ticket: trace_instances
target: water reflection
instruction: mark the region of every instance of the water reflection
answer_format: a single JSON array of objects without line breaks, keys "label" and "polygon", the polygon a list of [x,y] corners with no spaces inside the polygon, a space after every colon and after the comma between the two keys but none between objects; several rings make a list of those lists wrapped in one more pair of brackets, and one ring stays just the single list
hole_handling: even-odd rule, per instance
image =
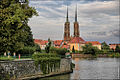
[{"label": "water reflection", "polygon": [[[74,59],[75,63],[75,68],[74,69],[75,71],[79,71],[80,70],[79,63],[79,58],[76,58]],[[74,72],[73,77],[73,79],[79,79],[79,74],[80,76],[79,72]]]},{"label": "water reflection", "polygon": [[75,62],[75,67],[73,71],[73,73],[59,76],[46,78],[43,79],[52,80],[57,80],[55,79],[60,80],[70,80],[77,79],[75,80],[84,79],[120,79],[120,73],[119,75],[120,69],[120,58],[105,58],[89,59],[84,59],[74,58],[73,61],[74,64]]}]

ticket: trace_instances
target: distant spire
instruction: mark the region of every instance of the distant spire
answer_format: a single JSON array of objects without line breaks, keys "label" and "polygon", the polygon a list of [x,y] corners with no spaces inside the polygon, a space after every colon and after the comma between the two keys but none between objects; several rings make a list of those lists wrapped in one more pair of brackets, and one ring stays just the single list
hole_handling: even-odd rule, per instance
[{"label": "distant spire", "polygon": [[75,16],[75,22],[77,22],[77,3],[76,5]]},{"label": "distant spire", "polygon": [[68,22],[68,5],[67,7],[67,11],[66,22]]}]

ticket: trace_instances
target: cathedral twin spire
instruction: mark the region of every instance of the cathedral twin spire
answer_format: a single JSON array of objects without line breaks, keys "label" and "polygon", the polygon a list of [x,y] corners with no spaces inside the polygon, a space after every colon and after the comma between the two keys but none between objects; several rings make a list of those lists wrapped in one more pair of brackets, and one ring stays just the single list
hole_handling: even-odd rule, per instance
[{"label": "cathedral twin spire", "polygon": [[68,17],[68,5],[67,7],[67,11],[66,22],[69,22]]},{"label": "cathedral twin spire", "polygon": [[79,23],[77,21],[77,6],[76,4],[75,16],[74,29],[74,37],[79,37]]},{"label": "cathedral twin spire", "polygon": [[68,18],[68,6],[67,9],[67,13],[65,25],[64,30],[64,39],[65,41],[69,41],[70,39],[70,24]]},{"label": "cathedral twin spire", "polygon": [[[70,39],[70,24],[68,18],[68,5],[67,8],[67,13],[65,25],[64,30],[64,39],[65,41],[69,41]],[[79,37],[79,23],[77,21],[77,6],[76,4],[75,16],[74,29],[74,37]]]},{"label": "cathedral twin spire", "polygon": [[[76,4],[75,16],[75,22],[77,22],[77,6]],[[68,17],[68,5],[67,7],[67,11],[66,22],[69,22]]]},{"label": "cathedral twin spire", "polygon": [[77,22],[77,6],[76,4],[75,16],[75,22]]}]

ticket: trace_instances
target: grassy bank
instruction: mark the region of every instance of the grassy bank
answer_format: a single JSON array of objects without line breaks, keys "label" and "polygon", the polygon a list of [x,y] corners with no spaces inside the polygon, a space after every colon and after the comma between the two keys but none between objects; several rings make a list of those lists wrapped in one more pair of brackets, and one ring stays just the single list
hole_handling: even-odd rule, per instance
[{"label": "grassy bank", "polygon": [[1,55],[0,60],[14,60],[14,58],[10,56],[9,58],[6,56],[2,56]]},{"label": "grassy bank", "polygon": [[112,53],[108,54],[110,53],[106,54],[94,54],[96,55],[88,54],[83,54],[77,53],[79,54],[71,54],[72,58],[102,58],[100,57],[109,58],[120,58],[120,53]]},{"label": "grassy bank", "polygon": [[96,57],[103,57],[116,58],[120,58],[120,53],[112,53],[110,54],[97,54]]}]

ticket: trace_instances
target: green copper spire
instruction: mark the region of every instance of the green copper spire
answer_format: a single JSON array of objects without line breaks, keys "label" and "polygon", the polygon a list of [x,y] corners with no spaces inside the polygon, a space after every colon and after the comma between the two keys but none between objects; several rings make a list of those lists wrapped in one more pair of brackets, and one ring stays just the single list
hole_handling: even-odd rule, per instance
[{"label": "green copper spire", "polygon": [[76,4],[75,16],[75,22],[77,22],[77,6]]}]

